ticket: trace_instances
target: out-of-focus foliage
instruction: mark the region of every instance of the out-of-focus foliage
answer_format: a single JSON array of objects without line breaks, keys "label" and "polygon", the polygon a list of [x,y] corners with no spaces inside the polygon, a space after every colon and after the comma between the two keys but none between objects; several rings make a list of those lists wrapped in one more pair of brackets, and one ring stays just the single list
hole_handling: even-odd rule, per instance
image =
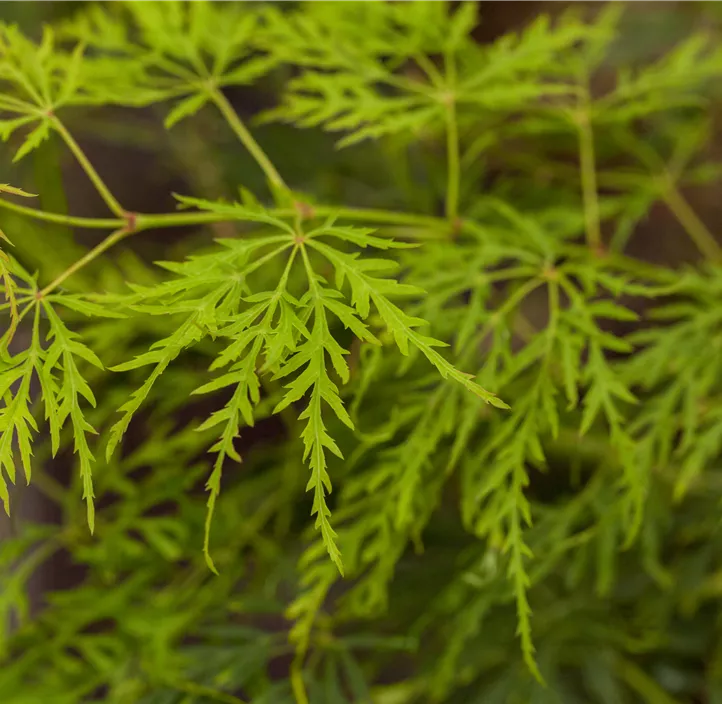
[{"label": "out-of-focus foliage", "polygon": [[[655,58],[619,68],[609,64],[615,45],[628,40],[620,8],[539,18],[519,33],[482,46],[473,37],[479,7],[472,3],[307,3],[300,6],[240,3],[127,2],[83,6],[33,39],[10,24],[0,27],[0,126],[16,157],[41,158],[54,140],[65,146],[109,210],[102,218],[71,215],[33,204],[22,170],[2,192],[0,411],[0,493],[8,512],[22,493],[21,474],[61,511],[59,526],[27,521],[0,543],[0,701],[7,704],[237,702],[314,704],[443,702],[605,704],[722,701],[719,508],[722,497],[722,247],[685,199],[683,188],[717,180],[719,165],[705,161],[722,53],[712,35],[692,34]],[[160,116],[194,195],[178,195],[175,213],[129,212],[73,135],[74,120],[91,119],[103,106],[121,139],[124,117],[143,107]],[[657,266],[630,255],[651,208],[665,208],[699,253],[699,262],[686,268]],[[223,156],[193,131],[194,120],[223,119],[248,160],[229,185]],[[49,558],[65,560],[80,573],[72,588],[48,593],[42,608],[31,609],[28,585]],[[123,246],[179,224],[196,230],[152,266]],[[226,96],[262,85],[276,102],[248,125]],[[104,234],[83,250],[61,233],[70,226]],[[257,123],[280,129],[266,151],[255,138]],[[72,463],[72,480],[59,483],[50,468]],[[128,132],[141,142],[141,121]]]}]

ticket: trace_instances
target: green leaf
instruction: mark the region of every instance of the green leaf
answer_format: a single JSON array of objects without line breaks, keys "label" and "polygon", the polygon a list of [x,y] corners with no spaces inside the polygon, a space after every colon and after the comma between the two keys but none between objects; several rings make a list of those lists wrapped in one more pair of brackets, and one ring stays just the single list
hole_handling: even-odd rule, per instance
[{"label": "green leaf", "polygon": [[[0,373],[0,390],[6,406],[0,411],[0,467],[4,469],[11,482],[15,483],[15,464],[13,443],[16,439],[20,454],[20,458],[28,483],[31,476],[32,432],[39,430],[30,409],[30,383],[33,371],[37,346],[13,358],[11,366]],[[0,494],[5,510],[9,515],[9,496],[4,476],[0,480]],[[19,381],[19,385],[14,394],[10,392],[10,387]]]},{"label": "green leaf", "polygon": [[19,188],[11,186],[7,184],[0,184],[0,192],[5,192],[14,195],[25,197],[36,197],[37,194],[32,194],[25,191]]},{"label": "green leaf", "polygon": [[344,352],[330,335],[323,300],[318,287],[311,278],[312,290],[315,294],[314,309],[314,324],[309,338],[299,346],[295,353],[275,376],[282,379],[305,365],[305,369],[292,381],[286,385],[287,392],[273,411],[277,413],[299,400],[310,390],[310,398],[305,410],[299,415],[299,420],[308,420],[302,435],[304,446],[304,459],[309,461],[311,476],[305,490],[314,492],[312,515],[316,515],[316,528],[320,529],[323,540],[329,555],[341,574],[343,570],[341,555],[336,543],[336,534],[329,522],[330,513],[324,496],[331,491],[331,480],[327,471],[326,450],[342,459],[342,454],[336,443],[328,433],[323,418],[323,404],[328,405],[345,425],[353,429],[353,424],[340,398],[337,387],[327,375],[325,358],[328,353],[334,367],[343,380],[348,380],[348,368],[342,356]]},{"label": "green leaf", "polygon": [[178,357],[182,351],[198,342],[205,336],[204,330],[198,326],[196,314],[192,314],[172,335],[157,342],[150,351],[138,356],[132,360],[112,368],[113,371],[122,372],[154,364],[154,369],[146,380],[118,410],[123,415],[111,428],[106,449],[106,458],[109,459],[122,439],[134,415],[147,397],[154,384],[172,361]]},{"label": "green leaf", "polygon": [[239,434],[239,428],[243,420],[249,427],[254,425],[253,409],[260,399],[260,384],[256,371],[257,360],[260,353],[263,339],[257,336],[253,346],[243,359],[234,365],[231,372],[195,390],[194,393],[208,393],[230,385],[235,385],[233,396],[222,410],[216,412],[199,427],[198,431],[204,431],[219,424],[223,424],[222,434],[217,443],[211,447],[211,451],[218,453],[212,473],[206,485],[209,494],[205,527],[204,554],[209,568],[217,575],[217,570],[210,555],[210,530],[216,503],[220,490],[223,462],[227,456],[239,463],[241,459],[234,446],[234,440]]},{"label": "green leaf", "polygon": [[[75,454],[78,456],[83,487],[83,496],[87,504],[87,519],[91,534],[94,530],[95,520],[94,494],[92,476],[92,468],[94,458],[87,441],[87,434],[96,434],[96,431],[88,421],[80,404],[80,396],[95,408],[96,403],[95,397],[77,365],[76,358],[81,358],[99,369],[103,369],[103,365],[92,350],[82,343],[77,334],[70,331],[64,324],[53,308],[47,301],[43,301],[43,307],[47,314],[50,324],[48,339],[51,343],[46,352],[41,380],[46,391],[50,389],[48,382],[52,383],[54,372],[63,374],[61,384],[55,386],[56,397],[49,409],[46,405],[46,415],[52,418],[51,429],[54,424],[62,428],[69,419],[72,428]],[[57,436],[58,430],[54,429],[53,433]]]},{"label": "green leaf", "polygon": [[[105,63],[101,59],[89,60],[85,75],[84,89],[98,101],[126,104],[145,104],[195,94],[180,103],[169,117],[169,127],[180,119],[197,111],[203,102],[197,93],[199,82],[220,86],[250,83],[268,73],[278,63],[265,56],[257,56],[254,39],[259,15],[246,5],[215,5],[211,3],[188,4],[177,0],[170,0],[162,5],[147,4],[125,5],[112,9],[93,6],[78,14],[63,26],[64,34],[102,51],[114,50],[113,60]],[[108,84],[113,68],[122,75]]]},{"label": "green leaf", "polygon": [[374,260],[359,260],[352,256],[335,250],[316,240],[310,240],[309,245],[323,254],[333,265],[337,273],[337,281],[339,286],[348,279],[352,293],[352,301],[362,319],[368,317],[371,301],[374,305],[402,354],[408,355],[410,344],[423,354],[439,372],[443,378],[450,378],[456,381],[488,403],[502,409],[508,407],[505,403],[475,383],[472,376],[458,370],[433,348],[445,345],[440,341],[419,333],[414,329],[425,324],[424,320],[410,316],[393,303],[389,298],[398,296],[419,294],[417,289],[403,285],[392,279],[386,279],[370,276],[367,272],[378,270],[380,265]]},{"label": "green leaf", "polygon": [[18,161],[35,149],[45,140],[49,137],[50,131],[50,124],[48,120],[42,120],[30,133],[25,139],[23,143],[17,151],[13,159],[13,163]]},{"label": "green leaf", "polygon": [[194,115],[208,102],[208,96],[203,93],[197,93],[188,97],[177,103],[166,117],[164,121],[164,125],[166,129],[170,129],[184,118]]},{"label": "green leaf", "polygon": [[45,298],[50,302],[80,313],[87,317],[94,317],[120,319],[127,317],[124,313],[112,310],[107,304],[105,305],[95,302],[88,297],[81,294],[74,295],[66,294],[51,294]]}]

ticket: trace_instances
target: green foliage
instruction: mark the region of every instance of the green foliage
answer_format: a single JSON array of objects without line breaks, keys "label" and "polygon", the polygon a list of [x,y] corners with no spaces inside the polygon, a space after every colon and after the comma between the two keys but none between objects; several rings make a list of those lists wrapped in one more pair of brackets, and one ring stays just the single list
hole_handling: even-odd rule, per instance
[{"label": "green foliage", "polygon": [[[722,456],[722,247],[687,201],[682,189],[717,181],[720,166],[702,160],[712,129],[713,88],[722,73],[722,53],[713,39],[694,33],[650,62],[614,67],[617,43],[629,34],[618,7],[538,18],[526,29],[484,45],[475,38],[475,3],[380,2],[276,4],[130,2],[82,6],[36,41],[9,25],[0,26],[0,131],[17,145],[15,162],[57,136],[105,203],[106,218],[45,212],[19,187],[2,185],[0,304],[0,499],[16,521],[17,500],[42,492],[62,516],[57,526],[23,517],[0,545],[0,690],[3,702],[278,703],[550,702],[611,704],[716,701],[722,696],[718,608],[720,596],[719,463]],[[73,136],[98,105],[136,132],[132,108],[158,106],[194,197],[177,195],[173,213],[132,212],[120,202]],[[648,262],[636,248],[648,215],[661,207],[701,260],[685,269]],[[107,233],[66,269],[29,271],[38,241],[52,248],[60,225]],[[197,145],[195,121],[223,119],[268,181],[268,193],[251,194],[245,167],[227,163],[225,136]],[[52,556],[82,568],[72,588],[50,591],[40,609],[29,601],[28,586]],[[265,89],[252,113],[276,139],[273,163],[230,100],[234,86]],[[185,226],[151,266],[152,231]],[[303,184],[284,179],[289,152],[304,163]],[[240,194],[233,203],[212,192],[218,184]],[[153,158],[166,164],[165,148],[152,138]],[[21,221],[39,234],[23,238]]]}]

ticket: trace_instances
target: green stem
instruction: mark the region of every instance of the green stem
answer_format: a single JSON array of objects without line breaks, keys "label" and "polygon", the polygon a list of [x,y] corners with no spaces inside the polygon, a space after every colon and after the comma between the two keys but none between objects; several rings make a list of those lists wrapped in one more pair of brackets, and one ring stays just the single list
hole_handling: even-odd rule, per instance
[{"label": "green stem", "polygon": [[[370,223],[427,228],[438,230],[448,230],[448,223],[444,220],[436,217],[389,211],[371,209],[338,207],[334,206],[311,206],[314,217],[324,217],[335,216],[339,218]],[[169,227],[237,220],[244,221],[242,214],[235,218],[227,214],[220,214],[209,212],[194,212],[190,213],[148,214],[136,214],[135,229],[140,230],[150,229],[156,227]],[[284,218],[296,217],[298,213],[294,209],[268,209],[268,214],[275,217]]]},{"label": "green stem", "polygon": [[192,212],[188,213],[181,212],[177,213],[157,214],[136,214],[135,219],[134,231],[147,230],[147,229],[180,226],[185,226],[201,224],[208,224],[231,221],[233,218],[226,214],[215,213],[211,212]]},{"label": "green stem", "polygon": [[[672,285],[678,280],[678,274],[673,270],[655,265],[620,253],[612,252],[606,252],[602,261],[608,262],[610,266],[616,267],[632,274],[652,280],[662,285]],[[586,246],[569,244],[563,248],[565,254],[571,257],[583,257],[588,251]],[[562,264],[560,270],[567,269],[566,265]]]},{"label": "green stem", "polygon": [[[39,298],[47,295],[69,277],[126,237],[141,231],[157,227],[183,226],[227,221],[232,220],[228,215],[208,212],[152,214],[135,214],[131,228],[128,217],[113,219],[99,219],[78,217],[47,212],[15,204],[8,201],[0,200],[0,206],[38,220],[88,228],[103,228],[116,227],[115,231],[62,273],[38,294]],[[432,228],[446,227],[446,222],[438,218],[386,211],[327,207],[322,207],[314,210],[316,216],[323,217],[332,215],[353,220]],[[293,209],[269,211],[279,217],[291,217],[297,214]]]},{"label": "green stem", "polygon": [[448,173],[447,180],[446,217],[452,222],[457,218],[459,197],[460,179],[460,162],[458,129],[455,100],[452,95],[449,100],[446,111],[447,153]]},{"label": "green stem", "polygon": [[512,322],[513,330],[525,343],[528,343],[539,333],[535,326],[531,323],[525,314],[520,309],[516,311],[514,319]]},{"label": "green stem", "polygon": [[[435,229],[448,229],[448,223],[437,217],[390,211],[370,209],[327,206],[316,207],[312,209],[317,216],[324,217],[335,215],[340,218],[382,224],[405,226],[416,226]],[[282,217],[291,211],[279,210],[271,213]]]},{"label": "green stem", "polygon": [[208,93],[210,98],[218,108],[225,118],[231,128],[239,139],[256,161],[263,171],[270,183],[278,189],[289,191],[288,187],[283,180],[266,154],[248,130],[222,92],[216,88],[211,88]]},{"label": "green stem", "polygon": [[68,147],[72,152],[104,201],[112,212],[122,218],[126,212],[110,191],[90,162],[81,148],[62,123],[54,115],[51,119],[53,126],[63,139]]},{"label": "green stem", "polygon": [[112,233],[95,247],[89,251],[61,274],[37,294],[37,298],[42,298],[46,296],[68,278],[94,260],[101,254],[129,235],[134,232],[126,228],[122,228]]},{"label": "green stem", "polygon": [[[0,199],[0,208],[4,208],[38,220],[88,228],[115,228],[116,232],[73,266],[71,273],[127,236],[147,229],[223,222],[235,220],[228,215],[209,212],[150,214],[135,214],[133,229],[128,228],[128,218],[106,219],[85,218],[41,211]],[[448,229],[450,223],[442,218],[382,210],[328,206],[313,207],[313,214],[317,217],[335,216],[348,220],[389,225],[415,227],[438,231],[441,238]],[[669,283],[669,275],[667,271],[633,258],[615,254],[608,256],[610,263],[664,283]],[[484,234],[479,224],[471,220],[464,220],[461,224],[461,230],[474,235]],[[293,209],[269,209],[269,214],[283,218],[298,215]],[[566,248],[573,257],[582,254],[582,248],[567,244]],[[63,280],[70,274],[65,272],[61,275]],[[117,234],[124,231],[122,237]],[[86,258],[92,253],[91,259]]]},{"label": "green stem", "polygon": [[[319,217],[335,216],[346,219],[401,226],[415,226],[436,229],[446,229],[448,224],[442,219],[431,216],[382,210],[328,206],[313,207],[314,214]],[[123,218],[89,218],[45,211],[0,199],[0,207],[37,220],[92,229],[120,228],[127,223],[127,212]],[[208,224],[233,220],[229,215],[210,212],[180,212],[155,214],[135,213],[135,231],[145,230],[155,228]],[[268,214],[278,217],[294,217],[297,213],[291,209],[271,209]]]},{"label": "green stem", "polygon": [[717,263],[722,262],[722,248],[710,231],[697,215],[676,187],[672,179],[665,176],[662,180],[663,187],[662,194],[663,200],[678,220],[699,250],[709,261]]},{"label": "green stem", "polygon": [[713,235],[684,198],[676,185],[676,181],[683,167],[683,163],[678,155],[674,166],[665,165],[663,160],[649,144],[642,140],[637,138],[629,131],[618,130],[614,135],[617,141],[628,149],[654,174],[660,174],[658,178],[662,199],[678,220],[701,253],[709,260],[713,262],[722,262],[722,248]]},{"label": "green stem", "polygon": [[593,250],[598,251],[601,245],[600,218],[596,171],[596,162],[593,132],[591,122],[590,97],[588,87],[585,83],[581,88],[576,122],[578,130],[579,142],[579,159],[581,176],[587,245]]},{"label": "green stem", "polygon": [[441,73],[434,63],[429,57],[422,53],[418,53],[413,58],[426,75],[435,88],[441,88],[444,83],[444,79]]},{"label": "green stem", "polygon": [[[545,283],[544,279],[537,277],[525,282],[513,291],[485,324],[477,335],[473,340],[474,344],[467,348],[468,352],[476,351],[478,346],[494,328],[502,318],[512,311],[524,301],[528,295]],[[459,363],[466,358],[465,352],[459,355]]]},{"label": "green stem", "polygon": [[447,145],[447,180],[446,215],[449,221],[453,222],[458,215],[460,180],[460,151],[457,116],[456,111],[456,96],[454,92],[456,81],[456,68],[453,56],[446,54],[445,61],[447,87],[444,100],[446,108],[445,114]]},{"label": "green stem", "polygon": [[0,207],[38,220],[71,226],[102,229],[115,228],[122,226],[125,221],[119,218],[89,218],[72,216],[63,214],[43,211],[0,199]]},{"label": "green stem", "polygon": [[290,678],[293,692],[296,700],[296,704],[309,704],[309,701],[305,686],[303,679],[303,663],[304,657],[297,655],[290,667]]}]

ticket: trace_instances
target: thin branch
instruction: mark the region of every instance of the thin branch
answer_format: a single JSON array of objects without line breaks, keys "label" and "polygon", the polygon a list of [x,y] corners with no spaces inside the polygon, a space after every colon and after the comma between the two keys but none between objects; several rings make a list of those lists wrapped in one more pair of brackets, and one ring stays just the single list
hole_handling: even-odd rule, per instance
[{"label": "thin branch", "polygon": [[709,261],[717,263],[722,262],[722,248],[705,224],[697,215],[678,189],[671,177],[663,176],[661,180],[662,186],[662,198],[699,250]]},{"label": "thin branch", "polygon": [[32,218],[38,220],[72,226],[88,228],[107,229],[121,227],[126,220],[118,218],[88,218],[49,212],[17,204],[12,202],[0,199],[0,207]]},{"label": "thin branch", "polygon": [[456,219],[458,214],[460,183],[460,151],[457,116],[456,111],[456,96],[454,92],[456,81],[456,69],[453,57],[447,54],[445,61],[447,88],[444,94],[447,152],[447,178],[446,215],[449,221],[453,223]]},{"label": "thin branch", "polygon": [[309,701],[303,677],[303,664],[305,657],[305,653],[297,653],[290,667],[290,679],[293,691],[297,704],[309,704]]},{"label": "thin branch", "polygon": [[[448,222],[440,218],[400,212],[372,209],[339,207],[333,206],[312,206],[313,214],[322,217],[335,216],[346,219],[362,221],[362,222],[414,227],[414,226],[444,231],[448,230]],[[274,213],[280,216],[285,216],[286,211],[279,210]]]},{"label": "thin branch", "polygon": [[58,118],[53,115],[51,118],[51,123],[55,129],[61,136],[74,155],[104,201],[112,212],[120,217],[124,217],[126,212],[110,191],[90,162],[82,149]]},{"label": "thin branch", "polygon": [[101,254],[135,231],[124,227],[112,233],[96,246],[64,271],[55,279],[37,294],[38,299],[45,297],[68,278],[94,260]]},{"label": "thin branch", "polygon": [[594,143],[594,137],[591,122],[591,112],[589,88],[585,81],[581,87],[576,118],[579,140],[579,160],[582,186],[585,222],[586,238],[588,246],[595,251],[599,251],[601,244],[600,217],[596,171],[596,161]]},{"label": "thin branch", "polygon": [[210,88],[208,94],[210,98],[218,108],[236,135],[261,168],[269,181],[275,187],[282,190],[289,191],[288,187],[266,154],[248,130],[232,106],[221,91],[216,88]]},{"label": "thin branch", "polygon": [[637,138],[629,131],[619,130],[613,134],[617,141],[635,155],[649,170],[653,174],[658,174],[657,178],[662,199],[677,219],[703,256],[713,262],[722,262],[722,247],[710,231],[697,215],[679,190],[677,184],[683,164],[678,163],[673,165],[667,164],[647,142]]},{"label": "thin branch", "polygon": [[460,164],[459,147],[458,126],[456,114],[456,105],[454,96],[450,95],[447,103],[446,116],[447,146],[447,180],[446,213],[447,218],[452,222],[456,219],[458,214],[460,179]]},{"label": "thin branch", "polygon": [[[134,232],[156,228],[197,225],[200,224],[211,224],[221,222],[227,222],[235,219],[228,215],[210,212],[199,212],[186,212],[155,214],[147,214],[139,213],[135,214],[135,221]],[[240,220],[243,218],[238,218],[235,220]]]},{"label": "thin branch", "polygon": [[[38,220],[88,228],[116,228],[110,237],[71,267],[74,272],[127,236],[149,229],[158,228],[195,225],[231,221],[243,221],[242,217],[234,218],[226,214],[206,212],[185,212],[152,214],[132,213],[133,227],[129,227],[130,219],[127,212],[123,218],[94,219],[53,213],[31,208],[0,199],[0,208],[4,208]],[[335,217],[364,223],[414,228],[427,231],[415,233],[422,239],[431,238],[433,230],[441,240],[448,232],[449,222],[443,218],[377,209],[351,208],[332,206],[310,206],[310,217]],[[669,278],[664,270],[639,260],[621,255],[610,255],[606,257],[617,266],[667,283]],[[474,235],[483,234],[483,225],[465,218],[460,225],[461,231]],[[281,218],[298,216],[297,209],[270,209],[269,214]],[[582,253],[580,248],[570,244],[564,247],[575,256]],[[69,275],[67,271],[62,274],[63,280]]]}]

